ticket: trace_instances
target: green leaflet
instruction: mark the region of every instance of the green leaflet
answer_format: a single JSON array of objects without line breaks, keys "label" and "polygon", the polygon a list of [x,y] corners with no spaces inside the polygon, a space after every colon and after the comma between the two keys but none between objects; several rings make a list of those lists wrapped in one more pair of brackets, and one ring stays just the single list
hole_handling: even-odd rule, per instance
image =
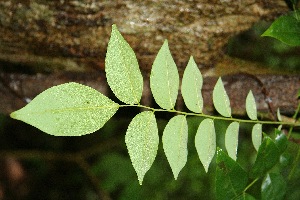
[{"label": "green leaflet", "polygon": [[28,104],[20,110],[11,113],[11,117],[25,122],[49,134],[57,136],[79,136],[91,133],[101,128],[115,113],[118,109],[119,105],[115,103],[108,98],[92,88],[76,83],[67,83],[56,86],[50,88],[41,93],[37,96]]},{"label": "green leaflet", "polygon": [[191,56],[183,75],[181,89],[182,94],[185,104],[189,110],[190,110],[196,113],[202,113],[203,104],[203,100],[201,92],[202,87],[203,83],[203,79],[201,73],[196,64],[192,56]]},{"label": "green leaflet", "polygon": [[276,200],[280,200],[284,199],[286,193],[287,187],[287,185],[283,177],[279,174],[272,173],[268,173],[266,176],[266,177],[262,183],[261,190],[261,199],[264,200],[271,200],[269,199]]},{"label": "green leaflet", "polygon": [[243,191],[247,185],[248,178],[247,174],[238,163],[231,159],[227,154],[222,151],[222,149],[218,149],[217,152],[217,156],[216,161],[217,165],[216,170],[216,184],[216,199],[219,200],[226,200],[237,199],[235,198],[242,199],[244,198],[238,198]]},{"label": "green leaflet", "polygon": [[126,145],[129,153],[132,164],[137,174],[140,185],[141,185],[145,174],[150,168],[155,159],[157,152],[159,142],[158,131],[157,125],[154,113],[150,111],[147,111],[140,113],[133,118],[128,127],[125,138]]},{"label": "green leaflet", "polygon": [[282,16],[275,20],[272,24],[262,35],[263,36],[269,36],[277,39],[289,45],[294,46],[299,46],[300,44],[300,11],[294,11],[287,14],[289,15]]},{"label": "green leaflet", "polygon": [[127,104],[138,104],[141,98],[143,89],[143,78],[141,74],[137,60],[134,52],[127,42],[124,39],[118,30],[116,25],[112,25],[112,30],[111,37],[109,41],[106,55],[105,64],[105,70],[108,83],[113,92],[119,100]]},{"label": "green leaflet", "polygon": [[214,124],[213,120],[211,119],[205,118],[200,124],[197,131],[195,138],[195,144],[199,158],[204,167],[206,172],[208,171],[208,168],[211,162],[216,150],[216,138]]},{"label": "green leaflet", "polygon": [[231,110],[229,98],[226,92],[222,81],[221,78],[219,78],[213,90],[213,103],[215,107],[215,108],[219,113],[220,114],[225,117],[231,117]]},{"label": "green leaflet", "polygon": [[163,143],[163,148],[174,175],[175,180],[177,180],[178,175],[182,168],[185,166],[187,159],[188,149],[187,151],[188,131],[188,127],[186,119],[186,117],[182,115],[177,115],[170,120],[166,126],[164,130],[162,139]]},{"label": "green leaflet", "polygon": [[229,156],[234,160],[236,160],[237,151],[238,143],[238,139],[239,123],[237,122],[232,122],[228,127],[225,134],[225,146],[227,150]]},{"label": "green leaflet", "polygon": [[255,124],[252,129],[252,141],[253,145],[257,151],[258,151],[260,144],[261,146],[262,136],[262,124]]},{"label": "green leaflet", "polygon": [[280,112],[280,108],[278,108],[277,111],[277,117],[278,121],[282,121],[282,118]]},{"label": "green leaflet", "polygon": [[257,120],[257,111],[255,99],[253,94],[251,90],[250,90],[246,98],[246,110],[248,117],[252,120]]},{"label": "green leaflet", "polygon": [[161,108],[168,109],[173,109],[177,98],[179,86],[179,76],[178,72],[177,67],[173,59],[169,49],[167,40],[166,39],[158,53],[153,64],[150,77],[150,85],[153,96],[156,102]]},{"label": "green leaflet", "polygon": [[[277,111],[277,117],[278,121],[280,121],[281,123],[282,119],[280,112],[280,108],[278,108]],[[280,131],[282,129],[282,125],[279,125],[278,128]]]},{"label": "green leaflet", "polygon": [[284,132],[279,131],[281,130],[276,130],[275,128],[275,131],[276,137],[274,142],[276,145],[280,153],[283,153],[286,149],[288,145],[288,140]]},{"label": "green leaflet", "polygon": [[258,150],[257,157],[254,164],[250,174],[252,178],[256,178],[262,176],[271,169],[278,163],[280,162],[279,160],[281,152],[280,151],[277,146],[272,140],[271,138],[266,136],[263,141]]}]

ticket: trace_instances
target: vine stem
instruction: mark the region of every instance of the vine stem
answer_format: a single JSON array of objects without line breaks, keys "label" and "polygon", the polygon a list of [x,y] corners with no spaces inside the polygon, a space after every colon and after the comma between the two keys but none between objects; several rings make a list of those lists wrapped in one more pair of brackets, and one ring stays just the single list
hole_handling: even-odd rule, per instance
[{"label": "vine stem", "polygon": [[238,121],[236,122],[245,123],[258,123],[262,124],[281,125],[285,125],[295,127],[300,127],[300,123],[292,122],[273,121],[266,121],[254,120],[250,120],[234,118],[230,117],[231,118],[226,117],[209,115],[201,113],[191,113],[180,111],[174,109],[170,110],[162,109],[157,109],[150,107],[137,104],[139,105],[119,105],[119,107],[137,107],[146,109],[151,110],[154,112],[171,112],[184,115],[191,116],[205,117],[208,118],[215,120]]}]

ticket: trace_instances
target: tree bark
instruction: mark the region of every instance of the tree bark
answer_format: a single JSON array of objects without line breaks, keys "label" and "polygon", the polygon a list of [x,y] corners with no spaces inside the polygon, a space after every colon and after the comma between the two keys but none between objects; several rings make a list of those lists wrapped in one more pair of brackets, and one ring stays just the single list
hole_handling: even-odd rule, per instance
[{"label": "tree bark", "polygon": [[234,1],[204,0],[198,1],[134,0],[121,1],[71,0],[56,1],[36,0],[9,0],[0,2],[0,60],[12,63],[16,63],[31,67],[36,71],[50,72],[60,70],[85,71],[91,69],[103,69],[106,49],[110,34],[112,24],[116,24],[123,35],[135,51],[143,70],[149,70],[156,55],[164,40],[168,39],[173,56],[180,70],[184,67],[188,60],[189,56],[193,55],[199,66],[212,66],[222,58],[222,49],[230,37],[248,29],[256,22],[263,19],[273,19],[288,10],[283,0],[244,0]]}]

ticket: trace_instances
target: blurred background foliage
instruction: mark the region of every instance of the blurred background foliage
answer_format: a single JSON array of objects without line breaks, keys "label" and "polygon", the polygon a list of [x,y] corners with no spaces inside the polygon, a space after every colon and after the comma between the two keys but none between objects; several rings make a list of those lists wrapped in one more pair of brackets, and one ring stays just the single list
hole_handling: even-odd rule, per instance
[{"label": "blurred background foliage", "polygon": [[262,64],[262,66],[268,67],[272,69],[284,71],[287,70],[291,72],[300,73],[300,47],[293,47],[273,38],[267,37],[261,37],[261,36],[271,24],[272,22],[261,21],[255,24],[249,31],[244,32],[237,36],[232,38],[231,39],[226,47],[226,53],[233,57],[240,58],[244,60],[254,61]]},{"label": "blurred background foliage", "polygon": [[[80,137],[54,137],[43,133],[31,126],[21,122],[13,120],[6,116],[0,115],[0,167],[4,170],[0,170],[0,200],[27,199],[33,199],[56,200],[60,199],[85,200],[93,200],[98,198],[93,186],[85,171],[75,163],[57,159],[48,159],[38,158],[23,159],[3,157],[1,152],[33,150],[42,151],[50,151],[56,153],[65,152],[72,153],[95,147],[99,151],[88,156],[87,161],[91,165],[89,169],[99,182],[97,187],[108,193],[112,199],[145,199],[149,200],[176,199],[215,199],[214,187],[215,167],[215,160],[209,168],[209,172],[205,173],[204,169],[199,160],[194,144],[195,133],[202,118],[188,117],[189,135],[188,146],[189,150],[187,164],[180,173],[177,181],[174,180],[173,175],[163,151],[161,141],[159,147],[158,154],[152,167],[146,175],[142,186],[140,186],[125,146],[124,138],[127,126],[136,113],[129,111],[125,113],[119,112],[101,129],[95,133]],[[289,70],[299,74],[300,62],[300,47],[290,47],[274,39],[259,37],[270,24],[266,22],[260,22],[250,30],[231,39],[225,50],[228,55],[238,58],[258,62],[276,69]],[[246,170],[250,169],[255,159],[256,153],[251,141],[251,125],[241,124],[239,136],[238,157],[237,162]],[[281,165],[276,170],[282,170],[287,178],[299,148],[298,144],[290,142],[287,152],[281,158]],[[299,164],[297,164],[294,173],[288,185],[287,199],[298,199],[300,195],[300,175]],[[224,149],[224,134],[228,124],[223,121],[216,121],[217,145]],[[260,199],[260,188],[261,182],[257,182],[248,192],[255,197]],[[160,136],[169,118],[162,116],[157,119]],[[272,137],[275,127],[264,127],[264,131]],[[13,161],[16,168],[13,174],[6,166]],[[296,131],[295,136],[300,135]]]}]

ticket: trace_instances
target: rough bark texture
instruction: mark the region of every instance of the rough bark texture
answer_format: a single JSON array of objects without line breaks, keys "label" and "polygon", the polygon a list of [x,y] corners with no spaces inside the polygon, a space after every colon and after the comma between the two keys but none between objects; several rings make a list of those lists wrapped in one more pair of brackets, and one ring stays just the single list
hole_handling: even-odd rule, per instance
[{"label": "rough bark texture", "polygon": [[94,68],[104,69],[104,58],[112,24],[116,24],[121,32],[135,51],[143,69],[148,70],[151,66],[155,56],[165,39],[169,40],[171,51],[179,68],[183,67],[190,55],[193,55],[197,63],[201,66],[211,66],[222,57],[222,48],[232,36],[248,29],[256,22],[262,19],[272,19],[289,10],[283,0],[214,0],[186,1],[146,0],[108,1],[86,0],[65,0],[57,1],[35,0],[7,0],[0,2],[0,60],[15,63],[21,63],[32,67],[36,66],[38,71],[52,71],[56,69],[79,70],[83,71]]}]

